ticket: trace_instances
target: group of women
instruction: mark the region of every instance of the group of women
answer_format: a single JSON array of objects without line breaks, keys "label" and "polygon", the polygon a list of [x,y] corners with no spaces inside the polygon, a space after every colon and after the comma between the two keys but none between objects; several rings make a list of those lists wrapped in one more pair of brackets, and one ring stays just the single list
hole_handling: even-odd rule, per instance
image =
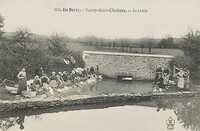
[{"label": "group of women", "polygon": [[[175,69],[173,74],[174,75],[170,74],[170,70],[169,70],[168,66],[164,66],[164,69],[161,68],[161,66],[158,66],[157,70],[156,68],[156,74],[154,82],[155,86],[156,85],[161,89],[168,89],[169,86],[170,88],[170,84],[175,84],[178,88],[180,90],[188,90],[189,88],[189,70],[185,69],[184,70],[181,68],[174,67]],[[170,78],[171,75],[171,80]]]},{"label": "group of women", "polygon": [[66,71],[55,73],[57,72],[52,72],[50,76],[49,77],[43,72],[41,76],[37,75],[35,77],[31,83],[29,86],[29,84],[27,85],[27,81],[25,68],[22,69],[17,76],[19,80],[18,85],[18,90],[17,94],[21,96],[22,92],[27,90],[27,87],[29,87],[32,91],[36,91],[38,93],[36,94],[45,93],[43,92],[50,94],[48,95],[53,95],[54,93],[57,89],[61,89],[65,87],[73,87],[78,86],[79,82],[88,80],[89,79],[92,77],[96,76],[100,73],[98,73],[98,68],[96,71],[93,66],[89,68],[75,68],[69,73]]}]

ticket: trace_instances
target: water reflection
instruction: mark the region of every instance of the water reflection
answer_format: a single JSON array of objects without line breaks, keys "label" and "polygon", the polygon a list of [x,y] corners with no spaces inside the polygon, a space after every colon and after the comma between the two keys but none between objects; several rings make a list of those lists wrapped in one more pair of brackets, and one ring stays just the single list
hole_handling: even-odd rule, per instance
[{"label": "water reflection", "polygon": [[[10,131],[15,130],[19,130],[23,129],[26,130],[30,130],[30,127],[34,129],[37,124],[39,124],[37,128],[41,127],[41,130],[49,129],[47,123],[50,122],[50,127],[59,125],[65,127],[67,126],[65,124],[61,125],[59,124],[64,121],[69,124],[73,124],[75,123],[80,124],[81,121],[79,120],[81,117],[82,123],[84,121],[88,122],[95,121],[101,121],[102,123],[93,123],[94,129],[96,124],[101,124],[104,126],[104,122],[102,122],[104,119],[117,119],[121,122],[127,126],[126,129],[131,129],[135,130],[136,128],[140,129],[140,127],[135,127],[133,128],[131,124],[128,126],[126,122],[121,120],[125,119],[130,120],[136,125],[142,125],[144,120],[148,120],[152,119],[156,123],[151,123],[153,124],[157,123],[160,129],[167,129],[165,120],[171,117],[176,120],[176,122],[174,130],[185,130],[200,131],[200,102],[198,97],[194,98],[170,99],[163,99],[157,100],[147,101],[136,103],[132,103],[104,104],[95,107],[95,105],[86,105],[82,107],[78,107],[74,106],[73,108],[57,108],[32,111],[26,111],[14,112],[10,114],[6,113],[2,114],[0,112],[0,127],[2,131],[8,130]],[[110,125],[105,125],[110,128],[114,128],[111,126],[116,126],[116,122],[110,121]],[[153,125],[148,124],[148,130],[155,130]],[[44,117],[41,117],[41,114],[44,114]],[[67,125],[71,128],[75,128],[69,125]],[[92,130],[89,127],[88,130]],[[142,127],[141,130],[145,130]],[[56,125],[51,125],[53,123]]]},{"label": "water reflection", "polygon": [[178,120],[180,124],[181,122],[183,126],[188,129],[189,128],[193,129],[191,130],[199,131],[200,129],[200,110],[199,106],[200,108],[200,103],[199,99],[194,99],[190,100],[187,100],[179,102],[176,102],[176,106],[174,110],[174,112],[177,116],[177,120]]},{"label": "water reflection", "polygon": [[13,117],[15,118],[12,117],[10,118],[1,118],[0,121],[0,128],[2,131],[7,130],[11,127],[15,125],[17,118]]},{"label": "water reflection", "polygon": [[190,98],[178,99],[158,100],[155,100],[156,105],[157,107],[157,111],[160,111],[162,108],[165,112],[166,108],[173,110],[175,115],[177,116],[177,121],[186,129],[190,129],[195,131],[199,131],[200,129],[200,102],[198,97],[194,98]]},{"label": "water reflection", "polygon": [[[30,131],[31,130],[64,130],[68,129],[73,130],[77,130],[108,131],[113,130],[117,131],[126,130],[155,130],[153,131],[167,130],[166,120],[171,117],[176,121],[175,127],[173,131],[178,130],[178,131],[185,130],[200,131],[200,101],[199,97],[192,97],[194,98],[168,99],[160,99],[145,101],[126,102],[112,103],[83,105],[66,107],[53,108],[30,111],[29,110],[23,111],[4,112],[0,112],[0,130],[4,131],[9,130],[9,131],[24,130]],[[131,83],[119,82],[107,79],[103,80],[105,81],[100,82],[95,85],[89,87],[85,86],[81,87],[81,91],[74,90],[74,92],[70,92],[69,95],[77,94],[77,92],[81,94],[87,94],[92,95],[108,93],[146,93],[152,91],[152,82],[142,82],[138,81]],[[42,117],[44,113],[44,117]]]},{"label": "water reflection", "polygon": [[[21,130],[25,129],[25,126],[24,126],[26,115],[23,113],[19,113],[21,114],[17,117],[13,117],[3,118],[0,119],[0,131],[6,131],[10,129],[11,127],[16,126],[18,130],[19,129]],[[42,119],[42,115],[33,115],[34,119],[35,120]],[[19,114],[18,112],[17,114]],[[29,115],[28,117],[30,117]]]},{"label": "water reflection", "polygon": [[153,101],[155,102],[157,109],[156,111],[159,112],[162,108],[163,110],[164,111],[165,111],[167,107],[166,101],[162,100],[157,100]]},{"label": "water reflection", "polygon": [[24,125],[25,115],[20,115],[18,119],[17,118],[16,122],[20,127],[21,130],[25,128],[24,127],[23,123]]},{"label": "water reflection", "polygon": [[21,130],[25,128],[24,127],[23,123],[24,125],[25,115],[20,115],[19,117],[15,117],[5,118],[0,119],[0,129],[3,131],[5,131],[12,127],[12,126],[19,125],[19,127]]}]

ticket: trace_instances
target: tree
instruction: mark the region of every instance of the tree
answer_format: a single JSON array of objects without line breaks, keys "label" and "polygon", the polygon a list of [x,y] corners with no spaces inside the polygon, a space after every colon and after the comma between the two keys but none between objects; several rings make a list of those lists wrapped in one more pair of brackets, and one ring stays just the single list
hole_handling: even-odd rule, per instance
[{"label": "tree", "polygon": [[115,48],[116,44],[116,42],[115,41],[111,42],[114,44],[112,44],[113,46],[113,50]]},{"label": "tree", "polygon": [[156,42],[156,40],[150,37],[146,37],[148,38],[141,38],[138,43],[142,46],[140,46],[142,50],[142,54],[143,52],[143,48],[148,48],[150,54],[151,52],[151,50],[153,46]]},{"label": "tree", "polygon": [[108,42],[109,50],[111,48],[112,44],[112,42]]},{"label": "tree", "polygon": [[143,43],[141,46],[141,51],[143,54],[144,45]]},{"label": "tree", "polygon": [[[8,38],[1,44],[0,49],[0,77],[4,79],[6,78],[12,80],[16,80],[17,78],[17,74],[22,67],[26,67],[27,69],[27,76],[30,78],[37,74],[37,70],[43,65],[47,65],[51,62],[48,58],[50,55],[46,53],[46,51],[42,48],[40,48],[40,46],[37,47],[35,42],[37,42],[30,30],[26,28],[19,28],[14,34],[11,38]],[[35,44],[34,45],[34,46],[31,45]]]},{"label": "tree", "polygon": [[148,40],[147,46],[149,50],[149,55],[151,52],[152,48],[155,43],[154,39],[150,38]]},{"label": "tree", "polygon": [[30,29],[29,29],[25,27],[20,27],[22,28],[17,29],[14,34],[13,38],[13,42],[16,43],[20,44],[24,49],[25,53],[27,49],[27,46],[31,45],[37,41],[33,38],[33,34]]},{"label": "tree", "polygon": [[189,33],[184,36],[184,40],[183,47],[182,46],[186,59],[190,64],[188,65],[191,72],[191,76],[194,78],[199,78],[200,76],[200,56],[199,58],[200,54],[200,31],[195,31],[197,32],[190,31]]},{"label": "tree", "polygon": [[1,29],[4,27],[4,18],[3,15],[2,17],[0,13],[0,41],[2,37],[2,36],[4,33],[5,32]]},{"label": "tree", "polygon": [[173,37],[169,36],[165,36],[167,37],[160,39],[162,40],[158,43],[158,47],[161,48],[177,48],[177,46],[175,45]]},{"label": "tree", "polygon": [[61,34],[57,33],[54,33],[50,36],[51,37],[46,40],[50,43],[49,50],[52,52],[53,56],[58,56],[64,53],[66,53],[66,49],[65,51],[66,45],[66,41],[67,37]]}]

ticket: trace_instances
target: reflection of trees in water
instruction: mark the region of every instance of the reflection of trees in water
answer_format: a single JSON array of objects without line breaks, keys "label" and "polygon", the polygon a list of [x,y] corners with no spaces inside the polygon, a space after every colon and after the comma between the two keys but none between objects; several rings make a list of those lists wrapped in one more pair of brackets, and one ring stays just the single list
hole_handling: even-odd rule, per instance
[{"label": "reflection of trees in water", "polygon": [[[0,131],[5,131],[12,127],[13,126],[17,125],[15,124],[19,125],[20,130],[21,129],[24,129],[24,124],[23,126],[25,119],[25,115],[23,115],[23,113],[17,117],[4,118],[0,118]],[[34,118],[35,120],[40,119],[42,119],[42,115],[35,115]]]},{"label": "reflection of trees in water", "polygon": [[159,100],[155,100],[155,102],[157,106],[157,111],[160,111],[162,109],[164,110],[166,108],[173,109],[177,117],[177,121],[182,125],[183,125],[184,128],[189,129],[196,131],[200,131],[200,102],[199,98],[189,98],[185,99],[177,99]]},{"label": "reflection of trees in water", "polygon": [[4,118],[0,119],[0,130],[3,131],[9,130],[8,129],[16,124],[17,118],[16,117],[12,117],[10,118]]},{"label": "reflection of trees in water", "polygon": [[[200,131],[200,99],[197,97],[193,97],[195,98],[189,98],[177,99],[171,98],[173,99],[158,99],[153,101],[156,103],[149,102],[145,102],[141,105],[151,106],[155,106],[155,103],[157,107],[157,111],[163,110],[164,112],[165,110],[166,109],[172,109],[177,117],[177,121],[186,129],[190,129],[194,131]],[[27,114],[25,113],[20,113],[16,115],[14,116],[18,116],[19,117],[1,118],[0,119],[0,131],[4,131],[17,124],[20,126],[20,125],[24,123],[25,117],[25,115],[19,115],[20,114]],[[40,112],[39,114],[41,115],[35,115],[34,118],[35,120],[40,119],[42,119],[42,116]],[[83,107],[80,108],[83,109]],[[91,108],[92,109],[95,107]],[[59,110],[60,112],[60,107]],[[20,123],[19,121],[20,118]]]},{"label": "reflection of trees in water", "polygon": [[184,101],[182,107],[182,108],[180,111],[177,107],[177,111],[176,113],[179,123],[182,123],[183,126],[188,129],[189,128],[190,128],[195,131],[200,131],[200,102],[197,97],[196,99],[194,99],[190,101]]}]

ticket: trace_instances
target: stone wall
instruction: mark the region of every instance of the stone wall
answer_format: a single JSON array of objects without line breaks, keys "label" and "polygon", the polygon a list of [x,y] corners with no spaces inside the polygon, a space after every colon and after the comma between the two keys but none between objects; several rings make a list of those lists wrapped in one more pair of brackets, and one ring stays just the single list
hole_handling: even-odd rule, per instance
[{"label": "stone wall", "polygon": [[118,75],[129,74],[133,76],[133,79],[138,80],[150,80],[154,79],[155,75],[155,71],[159,64],[163,67],[166,65],[169,66],[169,62],[173,60],[174,58],[173,56],[165,55],[161,55],[143,54],[139,54],[123,53],[103,52],[88,51],[84,51],[83,54],[83,60],[85,61],[86,67],[90,67],[92,66],[96,68],[98,64],[100,73],[101,73],[105,76],[112,78],[116,78],[117,76]]},{"label": "stone wall", "polygon": [[127,93],[123,94],[111,94],[92,96],[85,96],[77,95],[69,97],[54,97],[25,99],[15,100],[12,101],[8,100],[0,100],[0,115],[1,117],[1,112],[5,112],[19,110],[35,110],[44,108],[57,107],[65,107],[81,105],[92,104],[96,105],[102,103],[109,103],[128,102],[139,102],[148,100],[153,99],[160,99],[173,98],[177,98],[192,97],[199,96],[200,94],[199,92],[193,92],[172,92],[166,93],[162,92],[158,93],[135,94],[131,94]]}]

